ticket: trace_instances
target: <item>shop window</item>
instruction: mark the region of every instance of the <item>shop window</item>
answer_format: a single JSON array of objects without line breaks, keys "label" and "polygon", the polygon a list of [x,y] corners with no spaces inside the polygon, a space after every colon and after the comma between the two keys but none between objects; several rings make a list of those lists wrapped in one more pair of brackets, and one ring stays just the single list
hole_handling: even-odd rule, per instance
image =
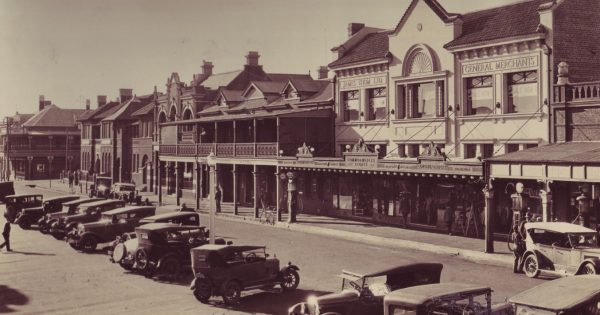
[{"label": "shop window", "polygon": [[359,91],[357,90],[342,92],[343,107],[344,115],[344,121],[358,121],[360,118],[360,108]]},{"label": "shop window", "polygon": [[467,87],[467,115],[484,115],[493,113],[494,109],[493,92],[493,81],[492,76],[483,76],[481,77],[468,78],[466,83]]},{"label": "shop window", "polygon": [[434,117],[436,114],[436,85],[432,82],[427,83],[423,83],[412,85],[413,98],[413,108],[414,118],[421,118]]},{"label": "shop window", "polygon": [[492,144],[483,144],[482,150],[481,154],[483,155],[480,157],[485,158],[492,157],[494,153],[494,145]]},{"label": "shop window", "polygon": [[383,87],[381,88],[368,89],[368,100],[369,106],[368,111],[367,120],[384,120],[387,116],[386,90],[387,89]]},{"label": "shop window", "polygon": [[528,71],[526,72],[521,72],[508,74],[508,111],[511,113],[530,113],[535,112],[539,109],[538,98],[538,86],[537,82],[538,78],[536,71]]},{"label": "shop window", "polygon": [[413,158],[419,156],[420,152],[420,145],[418,144],[409,144],[407,147],[407,153],[408,157]]},{"label": "shop window", "polygon": [[475,144],[465,144],[464,147],[464,158],[466,159],[475,158],[477,153],[477,145]]},{"label": "shop window", "polygon": [[519,151],[519,144],[506,144],[506,153],[509,153]]}]

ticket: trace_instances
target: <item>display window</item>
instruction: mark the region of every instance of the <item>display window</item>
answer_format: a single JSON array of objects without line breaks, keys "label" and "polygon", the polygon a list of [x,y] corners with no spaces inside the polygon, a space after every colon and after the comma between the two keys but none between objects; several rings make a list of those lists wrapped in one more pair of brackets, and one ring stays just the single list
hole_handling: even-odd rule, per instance
[{"label": "display window", "polygon": [[382,120],[386,119],[387,115],[386,87],[380,88],[368,89],[369,105],[369,112],[366,120]]},{"label": "display window", "polygon": [[493,113],[494,109],[493,80],[491,76],[483,76],[479,77],[469,78],[466,80],[467,90],[467,115],[485,115]]},{"label": "display window", "polygon": [[343,105],[344,115],[344,121],[356,121],[360,120],[360,109],[359,90],[353,90],[349,91],[342,92]]},{"label": "display window", "polygon": [[539,109],[538,84],[537,85],[538,78],[537,71],[528,71],[513,73],[507,75],[508,93],[508,103],[509,107],[508,109],[510,113],[531,113],[535,112]]}]

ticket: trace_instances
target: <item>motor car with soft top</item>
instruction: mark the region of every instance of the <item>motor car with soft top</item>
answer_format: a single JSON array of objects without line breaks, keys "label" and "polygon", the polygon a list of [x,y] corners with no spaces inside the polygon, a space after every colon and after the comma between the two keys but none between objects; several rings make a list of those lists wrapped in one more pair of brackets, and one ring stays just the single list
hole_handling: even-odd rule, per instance
[{"label": "motor car with soft top", "polygon": [[221,296],[226,304],[235,304],[239,302],[241,297],[241,292],[245,290],[260,289],[270,290],[275,286],[280,286],[283,291],[295,290],[298,286],[300,281],[299,268],[290,262],[284,266],[280,266],[280,261],[275,257],[271,257],[266,252],[266,246],[230,245],[216,245],[210,244],[191,249],[192,267],[195,276],[190,286],[196,299],[202,303],[207,303],[212,296]]},{"label": "motor car with soft top", "polygon": [[38,207],[42,205],[43,197],[41,194],[18,194],[14,195],[10,195],[5,197],[5,203],[6,207],[5,212],[5,217],[10,223],[14,223],[17,217],[23,209],[28,208]]},{"label": "motor car with soft top", "polygon": [[366,314],[383,315],[383,300],[385,295],[392,291],[403,288],[428,284],[439,283],[443,266],[439,263],[409,263],[376,270],[372,270],[365,273],[357,273],[344,270],[340,276],[342,280],[341,292],[328,294],[317,297],[311,295],[306,302],[295,304],[288,311],[288,315],[313,315],[326,314],[359,315]]},{"label": "motor car with soft top", "polygon": [[72,248],[86,252],[90,252],[95,250],[98,243],[105,243],[114,240],[116,236],[132,231],[139,225],[141,219],[155,214],[155,207],[149,206],[126,206],[128,207],[119,208],[105,212],[101,216],[100,220],[87,223],[79,223],[76,230],[70,231],[67,236],[67,241]]},{"label": "motor car with soft top", "polygon": [[[169,212],[143,218],[140,220],[139,225],[142,225],[150,223],[170,223],[189,226],[199,226],[200,221],[198,212]],[[125,269],[130,269],[133,264],[133,261],[121,260],[116,262],[112,256],[113,250],[118,244],[127,242],[126,246],[127,250],[125,257],[133,257],[133,255],[138,246],[138,241],[135,232],[129,232],[118,235],[109,248],[108,253],[110,261],[114,263],[119,263],[123,268],[123,264],[125,264]]]},{"label": "motor car with soft top", "polygon": [[114,199],[120,199],[128,201],[134,201],[132,200],[128,200],[130,199],[130,195],[133,191],[134,195],[136,191],[136,187],[134,184],[128,183],[115,183],[111,186],[110,191],[110,197]]},{"label": "motor car with soft top", "polygon": [[[157,276],[164,276],[173,279],[177,277],[184,268],[188,268],[191,264],[190,255],[190,249],[208,243],[208,230],[201,226],[186,226],[170,223],[150,223],[138,227],[135,231],[138,242],[138,247],[133,256],[135,270],[142,273],[148,277]],[[115,247],[112,258],[116,261],[124,263],[125,255],[127,249],[124,244],[120,244]],[[220,238],[215,241],[225,245],[225,240]]]},{"label": "motor car with soft top", "polygon": [[541,275],[552,276],[561,276],[583,274],[597,274],[600,270],[600,249],[598,245],[598,233],[594,230],[579,225],[563,222],[533,222],[525,224],[525,243],[526,249],[522,257],[519,269],[523,270],[528,277],[534,278]]},{"label": "motor car with soft top", "polygon": [[0,182],[0,202],[5,203],[5,198],[10,195],[15,195],[14,184],[12,181],[7,181],[5,182]]},{"label": "motor car with soft top", "polygon": [[[43,217],[39,219],[37,224],[40,232],[44,234],[48,234],[50,232],[50,228],[52,224],[60,219],[60,218],[77,213],[78,213],[80,205],[87,203],[103,200],[105,200],[101,198],[82,198],[63,203],[60,211],[52,213],[48,213]],[[61,239],[64,235],[60,237]]]},{"label": "motor car with soft top", "polygon": [[473,284],[451,282],[408,287],[391,292],[384,297],[383,306],[384,315],[396,315],[400,314],[409,315],[428,315],[432,314],[441,315],[513,315],[513,310],[511,305],[505,302],[492,305],[492,290],[490,287]]},{"label": "motor car with soft top", "polygon": [[512,297],[507,300],[514,306],[514,314],[520,315],[600,315],[600,276],[596,275],[577,275],[579,276],[567,277],[545,282],[537,286],[522,292]]},{"label": "motor car with soft top", "polygon": [[47,214],[56,212],[61,211],[62,207],[62,203],[71,201],[81,198],[77,195],[66,195],[64,196],[60,196],[49,198],[43,199],[42,205],[38,207],[26,208],[22,210],[15,221],[22,229],[29,229],[32,224],[36,224],[39,220]]},{"label": "motor car with soft top", "polygon": [[62,237],[66,236],[68,232],[76,228],[79,223],[86,223],[96,221],[100,219],[103,212],[109,211],[115,209],[120,208],[125,206],[125,202],[121,200],[102,200],[80,205],[78,213],[62,217],[52,224],[50,228],[50,233],[57,238],[62,235]]}]

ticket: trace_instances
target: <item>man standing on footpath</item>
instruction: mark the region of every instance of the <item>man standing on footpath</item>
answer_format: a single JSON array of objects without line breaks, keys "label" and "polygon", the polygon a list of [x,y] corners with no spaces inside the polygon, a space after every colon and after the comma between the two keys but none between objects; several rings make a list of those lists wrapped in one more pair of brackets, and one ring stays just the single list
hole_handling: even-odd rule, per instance
[{"label": "man standing on footpath", "polygon": [[3,232],[2,234],[4,239],[4,243],[0,245],[0,249],[2,249],[5,245],[8,251],[12,251],[10,247],[10,238],[11,224],[7,221],[4,226]]}]

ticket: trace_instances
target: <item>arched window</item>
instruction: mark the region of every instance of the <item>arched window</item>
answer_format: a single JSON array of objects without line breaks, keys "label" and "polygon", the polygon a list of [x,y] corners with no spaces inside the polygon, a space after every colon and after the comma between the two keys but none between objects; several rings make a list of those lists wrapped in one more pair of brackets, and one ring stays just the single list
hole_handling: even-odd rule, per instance
[{"label": "arched window", "polygon": [[422,51],[418,51],[413,54],[411,61],[409,65],[409,69],[408,71],[409,75],[428,73],[433,72],[433,64],[431,59],[427,54]]},{"label": "arched window", "polygon": [[[185,110],[183,116],[183,120],[189,120],[193,119],[193,115],[191,110],[189,108]],[[192,124],[182,125],[182,131],[191,131],[193,130],[193,126]]]},{"label": "arched window", "polygon": [[176,119],[177,112],[176,107],[175,105],[172,105],[169,112],[169,121],[175,121]]},{"label": "arched window", "polygon": [[167,120],[165,112],[163,112],[161,111],[159,115],[159,123],[165,123]]}]

